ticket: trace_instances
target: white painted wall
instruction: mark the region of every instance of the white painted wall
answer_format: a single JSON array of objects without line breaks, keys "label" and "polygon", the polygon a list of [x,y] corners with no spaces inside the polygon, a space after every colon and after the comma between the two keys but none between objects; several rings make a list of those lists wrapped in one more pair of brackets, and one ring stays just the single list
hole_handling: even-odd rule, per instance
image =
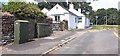
[{"label": "white painted wall", "polygon": [[[68,11],[64,9],[59,5],[58,4],[54,6],[47,14],[49,16],[55,14],[61,14],[68,13]],[[56,9],[57,6],[58,9]]]},{"label": "white painted wall", "polygon": [[75,20],[76,16],[71,14],[69,14],[68,26],[68,30],[76,29],[76,25]]},{"label": "white painted wall", "polygon": [[44,8],[40,11],[43,12],[45,14],[46,14],[50,11],[48,9]]},{"label": "white painted wall", "polygon": [[78,23],[77,25],[78,29],[85,29],[85,28],[90,26],[90,20],[88,18],[84,17],[82,17],[82,23]]},{"label": "white painted wall", "polygon": [[65,20],[69,20],[69,13],[65,14],[64,13],[65,19]]},{"label": "white painted wall", "polygon": [[[60,21],[62,21],[66,19],[66,20],[69,20],[67,18],[70,18],[68,17],[69,16],[64,14],[64,13],[68,13],[68,11],[61,7],[60,5],[58,4],[53,7],[52,9],[47,13],[47,16],[51,17],[53,19],[53,23],[56,23],[56,22],[54,22],[55,21],[55,18],[54,15],[60,15]],[[66,17],[67,17],[67,18]]]},{"label": "white painted wall", "polygon": [[78,29],[85,29],[85,17],[82,17],[82,22],[77,24]]},{"label": "white painted wall", "polygon": [[85,27],[89,27],[90,25],[90,19],[86,18],[85,23]]},{"label": "white painted wall", "polygon": [[[63,20],[68,20],[68,30],[76,29],[76,27],[78,27],[78,29],[85,29],[85,27],[89,26],[90,23],[89,21],[89,19],[86,19],[86,17],[85,17],[86,16],[80,13],[80,10],[77,11],[73,8],[73,5],[71,5],[71,8],[68,10],[71,11],[72,13],[76,14],[76,15],[74,15],[70,13],[59,5],[58,4],[54,6],[47,14],[47,16],[51,17],[53,19],[53,23],[56,23],[56,22],[54,22],[55,21],[55,18],[54,15],[60,15],[60,21],[63,21]],[[82,23],[78,23],[78,21],[75,21],[76,19],[75,19],[78,16],[82,17]],[[59,9],[56,9],[56,7]],[[78,12],[79,11],[79,12]],[[77,15],[77,16],[76,16]],[[87,20],[87,21],[86,21]]]},{"label": "white painted wall", "polygon": [[[60,15],[60,21],[67,20],[69,19],[69,14],[63,14],[65,15]],[[55,16],[48,16],[52,18],[53,22],[53,23],[55,23],[57,22],[54,22],[55,20]]]}]

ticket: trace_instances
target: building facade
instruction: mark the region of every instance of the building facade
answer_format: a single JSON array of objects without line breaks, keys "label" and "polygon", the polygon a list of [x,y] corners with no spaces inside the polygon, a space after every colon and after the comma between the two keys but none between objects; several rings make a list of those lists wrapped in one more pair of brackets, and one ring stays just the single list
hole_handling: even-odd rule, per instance
[{"label": "building facade", "polygon": [[47,16],[51,17],[53,19],[53,23],[59,23],[63,21],[63,20],[67,20],[68,22],[68,30],[77,29],[85,29],[87,25],[87,28],[90,24],[90,20],[89,19],[84,16],[86,15],[81,14],[81,9],[78,9],[78,11],[74,9],[74,5],[72,4],[69,5],[69,9],[66,9],[61,6],[58,4],[56,4],[52,9],[47,12],[44,11],[45,9],[42,10],[43,12],[43,13],[47,14]]}]

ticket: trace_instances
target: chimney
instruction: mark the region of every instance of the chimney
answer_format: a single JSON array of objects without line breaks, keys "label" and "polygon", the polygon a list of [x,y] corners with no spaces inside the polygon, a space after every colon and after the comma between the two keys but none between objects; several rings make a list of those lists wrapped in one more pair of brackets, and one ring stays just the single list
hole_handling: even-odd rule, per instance
[{"label": "chimney", "polygon": [[78,8],[78,12],[81,13],[81,8]]},{"label": "chimney", "polygon": [[69,9],[74,9],[74,5],[72,3],[69,5]]}]

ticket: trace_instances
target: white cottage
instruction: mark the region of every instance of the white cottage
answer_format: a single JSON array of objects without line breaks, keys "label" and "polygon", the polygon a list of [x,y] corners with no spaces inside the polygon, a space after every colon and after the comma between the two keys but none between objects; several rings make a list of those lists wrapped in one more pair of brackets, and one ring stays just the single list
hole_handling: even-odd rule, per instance
[{"label": "white cottage", "polygon": [[[48,16],[52,18],[53,18],[53,23],[59,23],[64,20],[67,20],[68,22],[68,30],[77,29],[85,29],[86,26],[87,28],[90,24],[90,23],[89,19],[84,16],[86,15],[81,14],[81,9],[78,9],[78,11],[74,9],[74,5],[72,4],[70,4],[69,9],[66,9],[62,7],[58,4],[56,4],[51,10],[46,13],[47,15]],[[43,11],[44,14],[46,12],[42,10],[47,10],[45,9],[41,10]]]},{"label": "white cottage", "polygon": [[40,11],[43,12],[45,14],[46,14],[50,11],[48,9],[44,8]]}]

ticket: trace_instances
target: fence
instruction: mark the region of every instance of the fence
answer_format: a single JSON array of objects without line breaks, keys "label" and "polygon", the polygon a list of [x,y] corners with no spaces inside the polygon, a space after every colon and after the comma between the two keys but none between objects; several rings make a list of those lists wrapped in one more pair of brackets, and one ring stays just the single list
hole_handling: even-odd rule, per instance
[{"label": "fence", "polygon": [[18,19],[12,16],[2,16],[1,21],[2,19],[2,28],[1,26],[2,30],[2,38],[1,38],[4,44],[6,44],[8,42],[12,42],[14,39],[14,21]]}]

